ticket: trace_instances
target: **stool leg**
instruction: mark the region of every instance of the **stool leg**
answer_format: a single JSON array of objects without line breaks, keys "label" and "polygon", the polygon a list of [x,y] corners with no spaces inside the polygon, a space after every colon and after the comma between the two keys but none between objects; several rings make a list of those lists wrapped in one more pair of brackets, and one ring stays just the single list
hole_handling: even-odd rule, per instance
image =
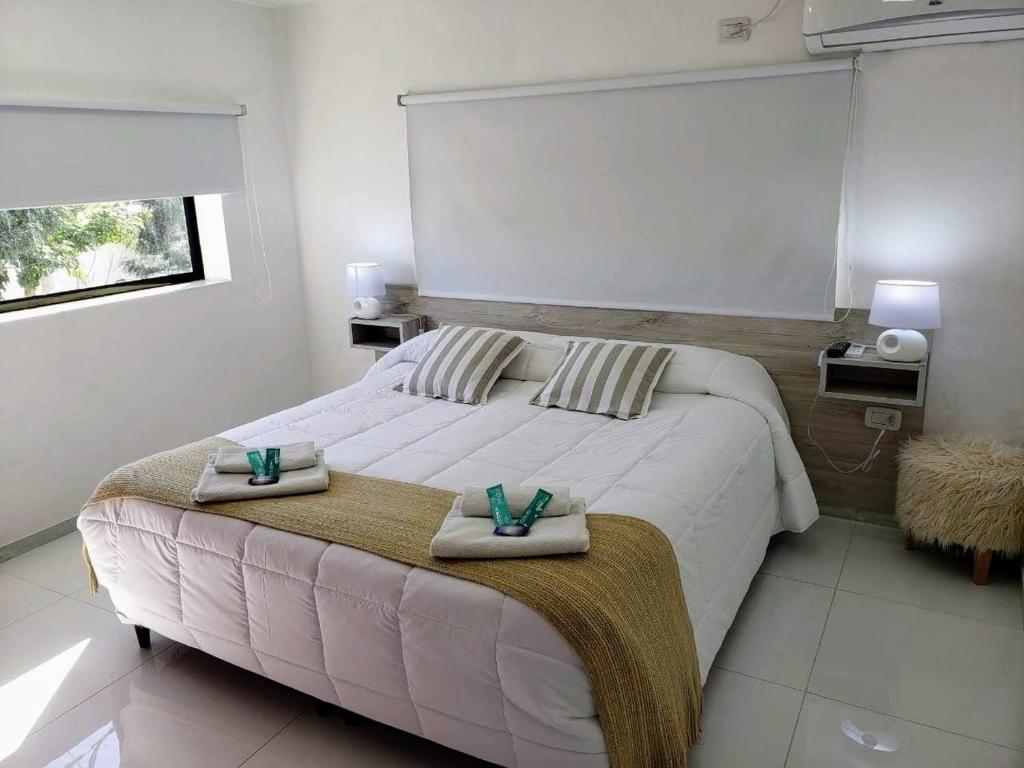
[{"label": "stool leg", "polygon": [[993,554],[992,550],[987,549],[985,550],[975,550],[973,562],[973,571],[972,580],[975,585],[984,585],[988,584],[989,572]]}]

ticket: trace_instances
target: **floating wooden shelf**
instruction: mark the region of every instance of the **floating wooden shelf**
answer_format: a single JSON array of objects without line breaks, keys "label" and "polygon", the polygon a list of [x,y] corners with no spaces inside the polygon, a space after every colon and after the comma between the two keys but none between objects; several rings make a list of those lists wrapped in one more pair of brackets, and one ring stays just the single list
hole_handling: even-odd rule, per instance
[{"label": "floating wooden shelf", "polygon": [[423,332],[422,318],[416,315],[406,314],[387,314],[375,319],[365,319],[354,317],[349,319],[350,340],[352,348],[374,351],[377,358]]},{"label": "floating wooden shelf", "polygon": [[873,348],[868,348],[860,358],[829,358],[823,352],[819,362],[820,371],[819,394],[823,397],[898,406],[920,407],[924,405],[928,357],[919,362],[910,363],[882,360]]}]

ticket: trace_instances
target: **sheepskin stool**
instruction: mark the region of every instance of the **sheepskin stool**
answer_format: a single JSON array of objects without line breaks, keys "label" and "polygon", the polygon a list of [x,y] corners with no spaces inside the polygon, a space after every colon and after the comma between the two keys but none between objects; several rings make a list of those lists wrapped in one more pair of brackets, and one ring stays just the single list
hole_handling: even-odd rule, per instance
[{"label": "sheepskin stool", "polygon": [[973,582],[986,585],[993,550],[1013,557],[1024,551],[1024,450],[993,440],[974,438],[957,438],[936,436],[910,440],[900,449],[896,507],[897,519],[907,538],[907,548],[912,550],[914,542],[935,542],[945,547],[956,546],[974,550]]}]

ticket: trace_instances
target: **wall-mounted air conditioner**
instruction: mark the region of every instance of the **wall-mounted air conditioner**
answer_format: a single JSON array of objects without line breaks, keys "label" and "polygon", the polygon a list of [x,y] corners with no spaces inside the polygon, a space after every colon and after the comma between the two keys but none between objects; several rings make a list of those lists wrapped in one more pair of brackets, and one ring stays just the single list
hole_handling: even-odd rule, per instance
[{"label": "wall-mounted air conditioner", "polygon": [[813,53],[865,50],[865,51],[960,42],[999,40],[1024,37],[1024,0],[807,0],[804,10],[803,29],[808,50]]}]

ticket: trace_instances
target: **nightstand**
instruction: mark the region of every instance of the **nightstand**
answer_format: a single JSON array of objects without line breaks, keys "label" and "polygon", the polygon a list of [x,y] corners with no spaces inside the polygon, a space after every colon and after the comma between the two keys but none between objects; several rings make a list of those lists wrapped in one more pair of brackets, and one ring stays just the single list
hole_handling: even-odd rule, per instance
[{"label": "nightstand", "polygon": [[819,361],[820,372],[819,395],[826,398],[877,403],[885,405],[919,407],[924,405],[928,358],[912,363],[888,361],[880,358],[874,348],[868,347],[861,357],[849,357],[829,358],[823,352]]},{"label": "nightstand", "polygon": [[423,332],[424,324],[422,316],[408,314],[385,314],[375,319],[365,319],[354,317],[349,318],[350,343],[352,348],[369,350],[374,352],[377,359],[396,347]]}]

